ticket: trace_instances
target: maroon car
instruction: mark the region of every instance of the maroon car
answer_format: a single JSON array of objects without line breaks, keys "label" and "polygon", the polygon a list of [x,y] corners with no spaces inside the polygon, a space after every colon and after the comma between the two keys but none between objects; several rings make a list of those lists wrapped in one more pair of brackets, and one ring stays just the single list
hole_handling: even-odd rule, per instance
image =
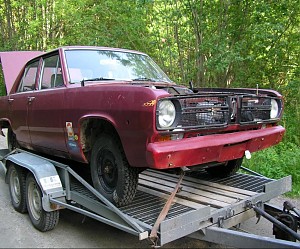
[{"label": "maroon car", "polygon": [[[161,169],[173,169],[187,166],[192,170],[203,168],[213,175],[226,176],[235,173],[239,168],[245,155],[271,146],[280,142],[285,130],[277,124],[282,114],[283,104],[281,95],[271,90],[247,89],[195,89],[177,85],[169,79],[163,71],[144,53],[122,49],[99,47],[62,47],[47,53],[37,52],[5,52],[0,54],[8,95],[0,98],[0,128],[8,128],[8,144],[10,149],[18,147],[61,157],[85,163],[90,166],[94,187],[115,204],[120,206],[129,203],[135,195],[139,171],[146,168]],[[20,74],[15,72],[20,69]]]}]

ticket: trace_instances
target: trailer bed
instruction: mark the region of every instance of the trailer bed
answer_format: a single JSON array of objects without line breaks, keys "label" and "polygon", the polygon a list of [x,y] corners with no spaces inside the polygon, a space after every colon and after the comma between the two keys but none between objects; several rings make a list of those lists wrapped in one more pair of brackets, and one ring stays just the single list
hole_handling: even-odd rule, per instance
[{"label": "trailer bed", "polygon": [[[137,236],[141,239],[147,239],[162,210],[178,182],[180,176],[162,171],[146,170],[139,174],[138,190],[134,200],[128,205],[117,208],[91,186],[88,180],[79,175],[68,165],[25,151],[18,149],[8,155],[6,150],[1,151],[4,169],[7,161],[28,169],[34,174],[37,180],[48,178],[54,179],[53,174],[55,171],[60,183],[58,188],[40,185],[44,189],[43,206],[51,209],[53,204],[58,208],[67,208]],[[276,180],[254,175],[240,173],[224,178],[213,178],[203,170],[196,172],[187,172],[182,181],[165,219],[160,224],[158,231],[158,239],[155,245],[160,246],[185,236],[197,237],[205,240],[206,231],[217,233],[222,232],[213,228],[230,228],[256,215],[251,205],[263,206],[264,203],[278,196],[291,190],[291,177],[289,176]],[[47,164],[48,170],[44,169]],[[283,245],[278,243],[274,245]]]},{"label": "trailer bed", "polygon": [[[161,223],[159,233],[160,240],[158,245],[163,245],[169,242],[185,236],[197,231],[213,225],[224,227],[230,227],[250,218],[255,216],[255,212],[247,207],[248,202],[256,203],[259,202],[264,203],[288,191],[291,185],[291,178],[287,177],[277,180],[247,174],[239,173],[226,178],[213,178],[204,171],[202,172],[193,172],[184,177],[180,190],[176,195],[171,207],[165,220]],[[140,225],[144,228],[150,231],[170,195],[178,181],[179,175],[147,169],[140,174],[137,194],[132,202],[128,205],[119,208],[121,212],[135,220]],[[81,194],[91,201],[97,201],[96,197],[77,181],[73,179],[70,184],[71,188],[71,192],[76,192]]]}]

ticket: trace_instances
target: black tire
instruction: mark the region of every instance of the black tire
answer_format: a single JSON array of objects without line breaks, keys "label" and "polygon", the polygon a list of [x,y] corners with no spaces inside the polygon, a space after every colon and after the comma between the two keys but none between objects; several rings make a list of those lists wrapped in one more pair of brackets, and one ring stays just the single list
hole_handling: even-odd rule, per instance
[{"label": "black tire", "polygon": [[137,169],[130,167],[128,163],[120,142],[117,138],[103,133],[96,141],[93,147],[91,157],[91,175],[94,187],[105,197],[111,202],[117,206],[123,206],[129,204],[133,199],[136,193],[138,178],[138,173]]},{"label": "black tire", "polygon": [[225,164],[224,165],[207,168],[206,171],[213,176],[218,177],[227,177],[233,175],[240,169],[243,159],[244,158],[241,158],[229,161]]},{"label": "black tire", "polygon": [[10,127],[8,127],[7,136],[7,143],[9,151],[13,151],[15,149],[20,147],[17,141],[16,136],[12,130],[12,128]]},{"label": "black tire", "polygon": [[26,173],[23,169],[12,164],[8,167],[7,178],[8,176],[9,191],[11,199],[12,204],[15,210],[20,213],[25,213],[27,212],[26,199],[26,180],[25,173]]},{"label": "black tire", "polygon": [[26,199],[27,207],[30,219],[34,227],[40,231],[44,232],[47,231],[52,230],[58,224],[59,218],[59,210],[57,210],[49,212],[45,211],[42,206],[42,193],[35,179],[31,173],[30,172],[27,176],[26,181]]}]

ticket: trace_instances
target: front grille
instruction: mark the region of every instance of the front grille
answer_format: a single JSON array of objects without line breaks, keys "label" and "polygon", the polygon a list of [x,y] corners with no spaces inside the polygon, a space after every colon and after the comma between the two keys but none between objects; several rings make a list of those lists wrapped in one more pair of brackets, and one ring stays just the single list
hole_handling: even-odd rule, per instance
[{"label": "front grille", "polygon": [[228,122],[229,108],[226,102],[226,97],[198,97],[200,98],[181,99],[180,102],[182,110],[181,119],[178,125],[184,127],[203,126],[207,127],[208,126],[225,126]]},{"label": "front grille", "polygon": [[[276,121],[279,118],[273,119],[269,118],[272,110],[271,101],[275,97],[265,97],[253,95],[231,95],[229,96],[225,94],[208,94],[206,95],[174,96],[165,99],[171,100],[175,105],[180,107],[180,110],[177,110],[177,118],[174,126],[167,128],[160,128],[157,126],[159,130],[180,129],[180,130],[198,128],[196,129],[225,127],[229,124],[250,124]],[[281,109],[281,103],[277,98],[276,100],[279,105]],[[156,114],[158,119],[159,111]]]},{"label": "front grille", "polygon": [[214,96],[210,95],[208,96],[200,95],[192,96],[179,96],[172,98],[167,98],[169,99],[178,103],[179,103],[180,109],[179,118],[175,128],[185,129],[197,128],[220,127],[218,126],[225,127],[228,123],[229,111],[229,107],[227,103],[227,96]]},{"label": "front grille", "polygon": [[270,119],[271,107],[271,98],[263,97],[249,96],[245,96],[241,98],[241,103],[240,122],[241,124],[250,123],[262,122],[271,120]]}]

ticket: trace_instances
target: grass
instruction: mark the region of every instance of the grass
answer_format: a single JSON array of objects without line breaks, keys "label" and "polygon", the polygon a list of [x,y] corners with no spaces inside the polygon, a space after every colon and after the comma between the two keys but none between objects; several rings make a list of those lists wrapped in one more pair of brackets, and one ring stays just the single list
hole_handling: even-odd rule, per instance
[{"label": "grass", "polygon": [[300,197],[300,150],[299,146],[293,143],[287,142],[283,142],[275,146],[267,149],[263,151],[257,152],[252,154],[252,158],[249,160],[244,159],[244,166],[261,174],[265,176],[274,179],[278,179],[290,175],[292,176],[292,191],[286,194],[287,196],[292,197]]}]

